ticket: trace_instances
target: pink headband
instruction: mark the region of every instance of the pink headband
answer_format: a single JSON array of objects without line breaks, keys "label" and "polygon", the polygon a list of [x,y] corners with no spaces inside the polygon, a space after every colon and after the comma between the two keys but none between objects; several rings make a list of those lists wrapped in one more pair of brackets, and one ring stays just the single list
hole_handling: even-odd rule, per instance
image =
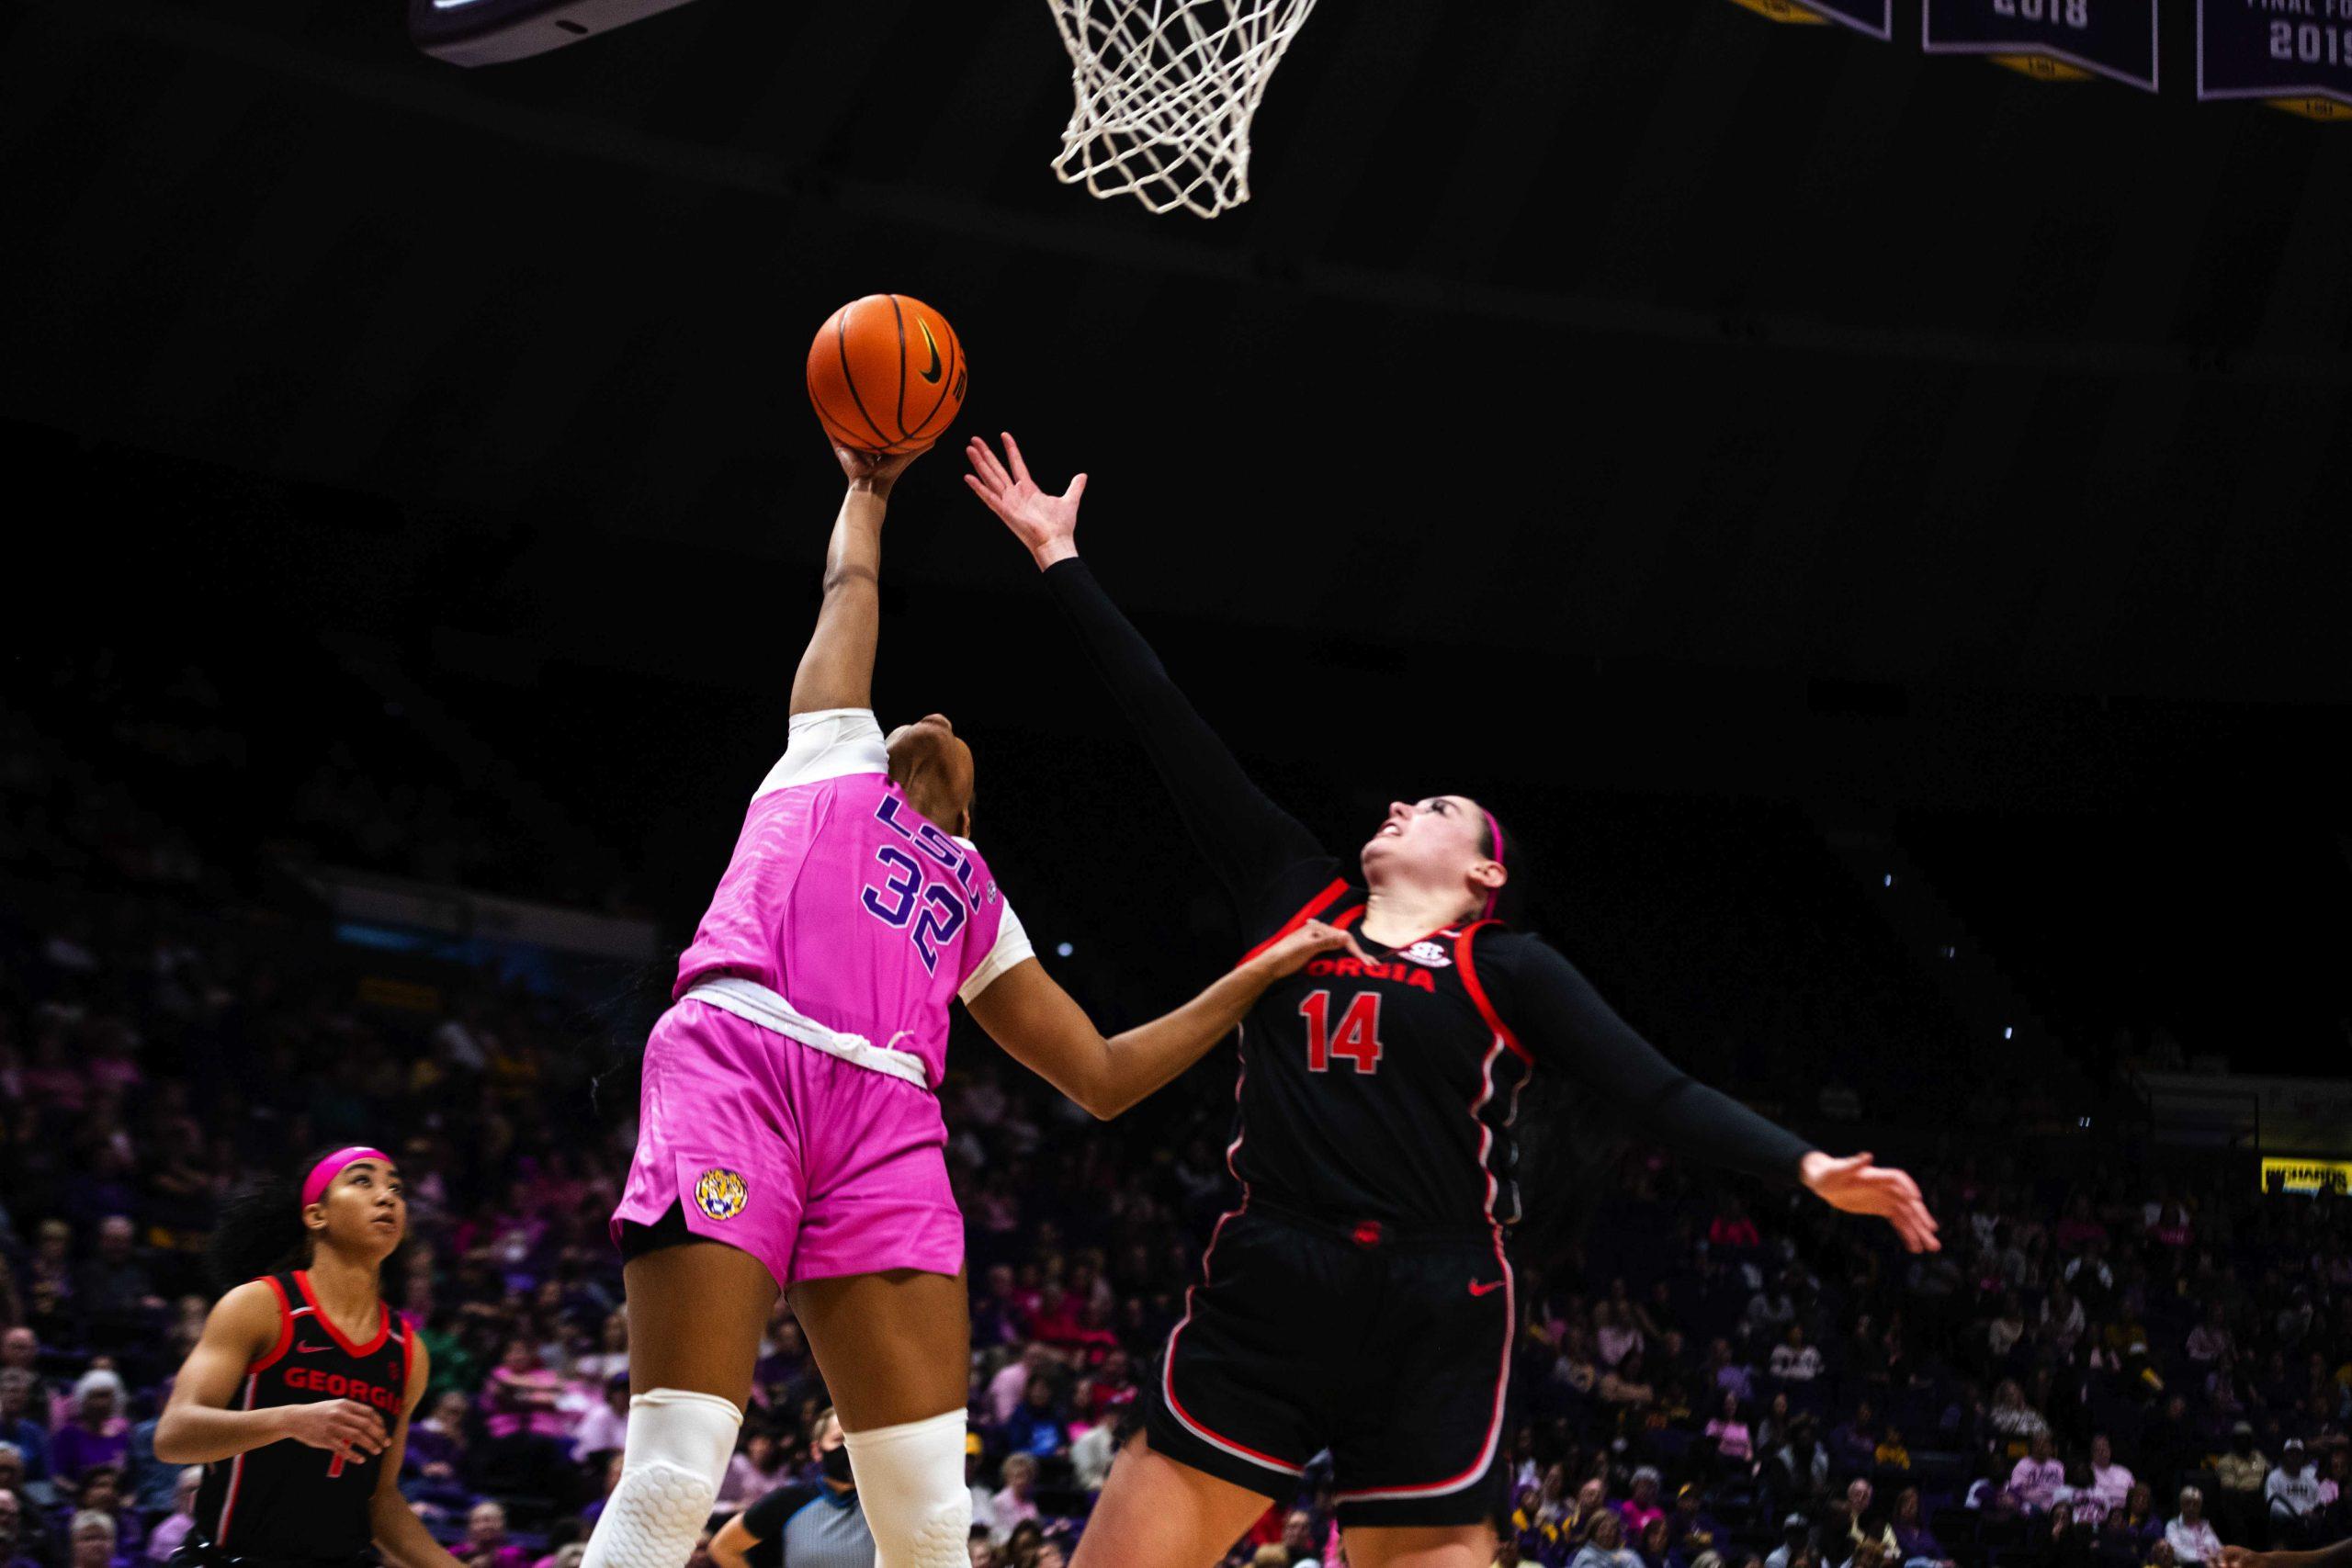
[{"label": "pink headband", "polygon": [[349,1165],[362,1159],[372,1159],[391,1167],[396,1164],[389,1155],[369,1146],[355,1145],[339,1149],[322,1158],[312,1169],[305,1179],[301,1193],[301,1203],[305,1208],[321,1201],[337,1176]]},{"label": "pink headband", "polygon": [[[1492,856],[1498,865],[1504,865],[1504,838],[1498,820],[1490,810],[1482,812],[1489,828],[1493,849]],[[1482,918],[1492,916],[1500,891],[1498,887],[1490,890],[1482,911]]]}]

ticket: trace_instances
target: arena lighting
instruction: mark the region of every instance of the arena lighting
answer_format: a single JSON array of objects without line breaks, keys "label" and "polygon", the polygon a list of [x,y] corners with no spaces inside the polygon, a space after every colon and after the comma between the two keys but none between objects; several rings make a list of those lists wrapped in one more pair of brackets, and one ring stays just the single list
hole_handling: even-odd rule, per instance
[{"label": "arena lighting", "polygon": [[2003,1031],[2004,1040],[2014,1039],[2014,1030],[2013,1026],[2005,1026]]},{"label": "arena lighting", "polygon": [[1894,884],[1894,878],[1893,874],[1885,874],[1883,880],[1884,887],[1891,888]]},{"label": "arena lighting", "polygon": [[468,67],[505,62],[547,52],[687,3],[684,0],[409,0],[410,37],[419,49],[439,59]]}]

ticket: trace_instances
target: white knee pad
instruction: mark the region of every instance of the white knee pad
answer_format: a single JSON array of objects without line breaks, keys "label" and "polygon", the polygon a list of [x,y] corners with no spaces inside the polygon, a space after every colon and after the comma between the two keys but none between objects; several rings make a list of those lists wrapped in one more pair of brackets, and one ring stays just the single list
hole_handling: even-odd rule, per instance
[{"label": "white knee pad", "polygon": [[592,1534],[582,1568],[684,1568],[710,1514],[742,1420],[741,1411],[723,1397],[662,1388],[631,1399],[625,1442],[622,1475]]},{"label": "white knee pad", "polygon": [[845,1435],[860,1502],[876,1547],[876,1568],[968,1568],[968,1539],[971,1518],[970,1495],[964,1478],[967,1416],[961,1409],[924,1420]]}]

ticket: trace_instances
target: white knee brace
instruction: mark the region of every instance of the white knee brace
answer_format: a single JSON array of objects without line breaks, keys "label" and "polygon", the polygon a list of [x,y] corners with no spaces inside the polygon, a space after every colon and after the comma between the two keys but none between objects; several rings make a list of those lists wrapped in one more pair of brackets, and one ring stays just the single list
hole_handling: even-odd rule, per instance
[{"label": "white knee brace", "polygon": [[626,1433],[622,1475],[592,1534],[582,1568],[681,1568],[692,1555],[713,1506],[743,1416],[732,1403],[714,1395],[662,1388],[632,1398]]},{"label": "white knee brace", "polygon": [[863,1512],[876,1546],[876,1568],[969,1568],[970,1495],[964,1478],[967,1416],[961,1409],[924,1420],[845,1435]]}]

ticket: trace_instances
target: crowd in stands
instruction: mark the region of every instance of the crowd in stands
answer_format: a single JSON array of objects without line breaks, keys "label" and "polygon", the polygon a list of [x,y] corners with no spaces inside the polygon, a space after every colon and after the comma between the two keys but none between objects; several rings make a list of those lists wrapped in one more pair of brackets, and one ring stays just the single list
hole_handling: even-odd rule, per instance
[{"label": "crowd in stands", "polygon": [[[1546,1568],[1927,1568],[1997,1561],[2088,1568],[2218,1568],[2221,1542],[2303,1545],[2352,1533],[2352,1204],[2258,1192],[2241,1163],[2144,1170],[2124,1160],[2064,1169],[1990,1131],[1926,1137],[1913,1164],[1942,1224],[1946,1250],[1923,1258],[1792,1192],[1738,1185],[1636,1146],[1571,1252],[1523,1258],[1498,1562]],[[83,825],[57,817],[0,846],[0,873],[78,889],[0,908],[0,1568],[119,1568],[163,1559],[188,1528],[193,1475],[153,1460],[153,1418],[210,1299],[198,1262],[209,1222],[233,1186],[315,1147],[367,1139],[400,1154],[413,1215],[391,1289],[432,1350],[433,1380],[412,1431],[402,1489],[469,1568],[571,1568],[616,1472],[629,1346],[605,1221],[633,1135],[627,1073],[591,1094],[626,1026],[596,1032],[575,1006],[472,976],[371,988],[367,962],[294,913],[177,896],[206,880],[193,844],[129,805]],[[1124,1438],[1230,1182],[1219,1155],[1230,1083],[1191,1078],[1117,1126],[1100,1125],[962,1034],[946,1098],[951,1164],[968,1219],[974,1563],[1038,1568],[1063,1561]],[[788,1309],[776,1309],[722,1512],[808,1475],[826,1390]],[[1233,1565],[1337,1561],[1329,1474],[1314,1468],[1233,1551]]]}]

